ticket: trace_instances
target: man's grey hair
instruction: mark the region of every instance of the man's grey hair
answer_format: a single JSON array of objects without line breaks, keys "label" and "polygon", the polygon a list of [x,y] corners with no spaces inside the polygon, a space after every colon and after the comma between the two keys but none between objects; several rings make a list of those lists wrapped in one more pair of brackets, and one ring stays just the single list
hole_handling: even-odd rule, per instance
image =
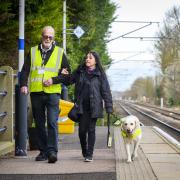
[{"label": "man's grey hair", "polygon": [[55,36],[55,31],[53,27],[51,26],[46,26],[44,27],[43,27],[42,31],[42,35],[44,34],[44,30],[45,32],[47,29],[53,32],[53,36]]}]

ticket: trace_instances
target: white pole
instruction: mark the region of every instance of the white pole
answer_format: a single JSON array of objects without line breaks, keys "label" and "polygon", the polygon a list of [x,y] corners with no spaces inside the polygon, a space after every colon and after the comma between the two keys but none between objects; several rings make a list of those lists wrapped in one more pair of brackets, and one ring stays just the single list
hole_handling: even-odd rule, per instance
[{"label": "white pole", "polygon": [[160,103],[162,109],[163,107],[163,98],[160,98]]},{"label": "white pole", "polygon": [[66,0],[64,0],[63,3],[63,48],[66,55]]},{"label": "white pole", "polygon": [[19,5],[19,65],[18,63],[19,67],[18,68],[19,72],[20,72],[24,63],[24,20],[25,4],[25,0],[20,0]]},{"label": "white pole", "polygon": [[[66,55],[66,0],[63,0],[63,46],[64,52]],[[62,98],[65,100],[69,99],[68,98],[68,90],[66,86],[64,85],[62,85]]]}]

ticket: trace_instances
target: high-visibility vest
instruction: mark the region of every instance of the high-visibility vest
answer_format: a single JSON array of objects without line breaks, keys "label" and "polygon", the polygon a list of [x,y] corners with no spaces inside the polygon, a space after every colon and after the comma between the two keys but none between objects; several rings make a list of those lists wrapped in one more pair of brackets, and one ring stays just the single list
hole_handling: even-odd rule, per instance
[{"label": "high-visibility vest", "polygon": [[54,77],[58,76],[59,70],[61,67],[62,58],[63,54],[63,49],[57,46],[56,45],[48,61],[45,66],[42,63],[42,59],[40,49],[39,51],[38,46],[36,46],[31,48],[31,61],[30,80],[30,92],[39,92],[43,91],[46,93],[61,93],[61,85],[59,84],[52,84],[52,85],[47,87],[43,86],[43,81],[48,79]]},{"label": "high-visibility vest", "polygon": [[129,135],[126,131],[122,130],[121,131],[121,135],[124,137],[128,137],[132,139],[134,139],[143,132],[141,130],[140,128],[137,128],[134,133],[130,134]]}]

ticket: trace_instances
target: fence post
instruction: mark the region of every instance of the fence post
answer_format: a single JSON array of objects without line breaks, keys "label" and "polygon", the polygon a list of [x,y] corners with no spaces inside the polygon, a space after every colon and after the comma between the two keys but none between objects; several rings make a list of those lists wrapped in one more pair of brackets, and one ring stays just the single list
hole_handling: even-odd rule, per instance
[{"label": "fence post", "polygon": [[15,87],[15,156],[18,157],[26,157],[27,155],[27,149],[26,145],[27,137],[27,102],[27,95],[22,94],[20,91],[20,87],[21,86],[17,85]]}]

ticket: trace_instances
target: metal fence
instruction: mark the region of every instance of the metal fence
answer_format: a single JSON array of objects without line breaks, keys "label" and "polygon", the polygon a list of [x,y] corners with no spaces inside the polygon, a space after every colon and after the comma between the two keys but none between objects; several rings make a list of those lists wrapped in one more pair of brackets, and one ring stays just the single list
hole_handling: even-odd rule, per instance
[{"label": "metal fence", "polygon": [[0,142],[5,141],[9,141],[13,142],[14,140],[14,115],[15,110],[14,105],[15,107],[14,98],[14,86],[17,80],[16,75],[11,67],[7,66],[3,66],[1,67],[0,68]]}]

